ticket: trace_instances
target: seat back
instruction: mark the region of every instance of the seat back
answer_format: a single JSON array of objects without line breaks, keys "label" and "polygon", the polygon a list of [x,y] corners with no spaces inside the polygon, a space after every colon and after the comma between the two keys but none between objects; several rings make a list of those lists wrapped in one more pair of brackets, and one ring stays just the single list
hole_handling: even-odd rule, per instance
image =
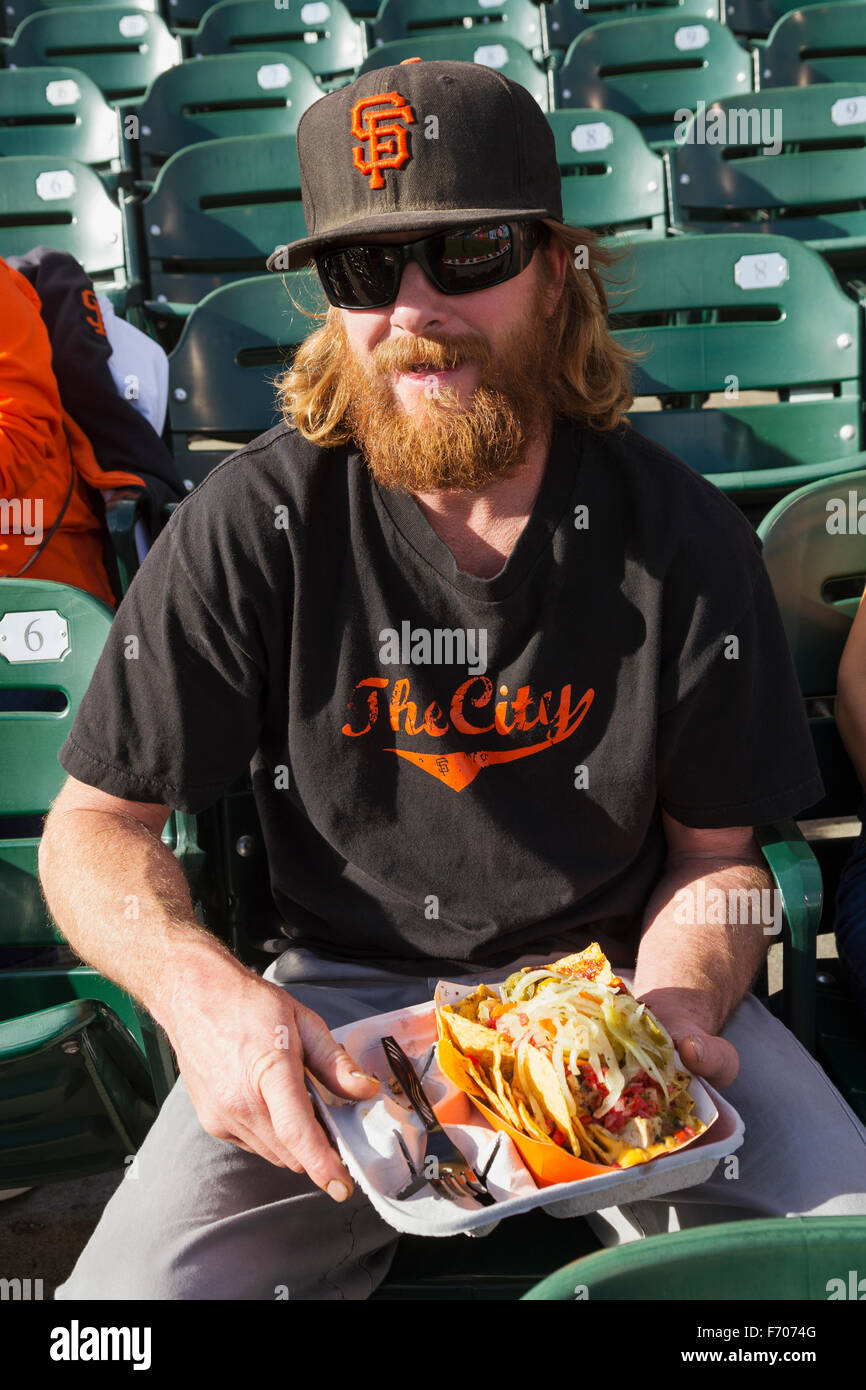
[{"label": "seat back", "polygon": [[866,6],[846,0],[836,0],[830,4],[808,5],[782,15],[774,25],[765,44],[758,49],[760,87],[801,86],[825,82],[863,82],[863,53],[866,46]]},{"label": "seat back", "polygon": [[866,580],[866,469],[826,478],[788,494],[771,510],[758,527],[765,558],[804,696],[826,793],[817,815],[855,815],[863,794],[835,725],[831,707],[836,693],[839,662]]},{"label": "seat back", "polygon": [[827,1300],[832,1280],[842,1284],[842,1297],[847,1297],[848,1270],[855,1266],[866,1239],[866,1216],[811,1217],[764,1218],[717,1224],[650,1237],[622,1247],[592,1253],[561,1268],[523,1296],[528,1301],[574,1301],[577,1288],[585,1289],[590,1302],[602,1300],[739,1300],[766,1299],[770,1289],[775,1300]]},{"label": "seat back", "polygon": [[662,157],[650,150],[634,123],[619,113],[582,108],[550,112],[547,117],[555,136],[557,161],[562,177],[563,218],[566,223],[588,227],[607,235],[626,233],[634,237],[666,235],[665,171]]},{"label": "seat back", "polygon": [[141,97],[157,74],[181,60],[178,43],[158,15],[130,5],[64,5],[57,9],[50,9],[35,13],[20,24],[5,55],[6,66],[27,67],[47,65],[78,68],[92,78],[110,103]]},{"label": "seat back", "polygon": [[[799,10],[824,1],[822,0],[800,0],[799,4],[791,0],[726,0],[727,22],[734,33],[743,40],[764,40],[779,21],[794,10]],[[860,4],[862,0],[844,0],[844,3]]]},{"label": "seat back", "polygon": [[213,139],[257,135],[293,136],[302,113],[323,94],[312,73],[299,58],[276,51],[272,53],[238,52],[185,61],[157,76],[138,109],[141,173],[148,179],[173,154],[195,144]]},{"label": "seat back", "polygon": [[[319,324],[295,310],[279,275],[265,275],[226,286],[207,296],[190,315],[170,360],[169,417],[173,450],[181,475],[196,483],[233,450],[279,422],[273,382],[301,342]],[[312,302],[309,277],[302,271],[284,277],[297,301]]]},{"label": "seat back", "polygon": [[[0,32],[4,32],[8,36],[12,36],[18,25],[31,15],[44,10],[62,8],[69,4],[80,5],[83,0],[4,0],[2,8],[5,27]],[[131,7],[138,8],[152,12],[158,12],[159,7],[156,0],[131,0]],[[91,0],[94,5],[100,4],[102,0]]]},{"label": "seat back", "polygon": [[262,135],[213,140],[177,152],[160,170],[153,190],[141,208],[148,261],[151,298],[179,304],[194,304],[218,286],[264,271],[266,259],[277,245],[306,235],[296,145],[293,136]]},{"label": "seat back", "polygon": [[686,22],[690,19],[708,19],[724,22],[725,16],[718,0],[602,0],[591,4],[586,0],[554,0],[542,6],[545,24],[545,45],[548,53],[561,58],[577,36],[590,26],[619,19],[673,15]]},{"label": "seat back", "polygon": [[73,159],[85,164],[106,169],[116,166],[119,156],[119,140],[116,113],[106,102],[96,84],[85,74],[72,68],[39,67],[0,71],[0,156],[21,155]]},{"label": "seat back", "polygon": [[615,109],[633,119],[651,144],[670,144],[673,140],[678,110],[695,110],[699,99],[707,103],[725,96],[753,91],[752,58],[725,26],[711,19],[696,20],[675,15],[597,23],[578,35],[566,53],[562,66],[555,74],[556,105]]},{"label": "seat back", "polygon": [[378,45],[399,39],[441,35],[444,39],[465,29],[472,31],[479,42],[495,42],[501,37],[512,39],[538,59],[542,56],[544,48],[542,9],[532,0],[385,0],[371,28],[374,43]]},{"label": "seat back", "polygon": [[637,398],[653,397],[661,409],[640,409],[651,402],[639,400],[630,418],[638,430],[673,451],[728,492],[774,489],[767,506],[790,487],[862,466],[861,333],[858,306],[842,292],[822,257],[797,241],[773,236],[707,236],[636,242],[628,266],[628,299],[610,319],[618,340],[646,352],[634,379]]},{"label": "seat back", "polygon": [[849,253],[866,245],[866,102],[862,82],[776,88],[752,94],[748,109],[738,108],[736,98],[726,98],[692,117],[684,129],[672,162],[676,220],[685,228],[705,232],[754,231],[796,238],[825,253]]},{"label": "seat back", "polygon": [[365,39],[362,25],[354,20],[340,0],[330,0],[326,3],[308,3],[304,0],[282,0],[278,7],[273,0],[222,0],[208,11],[191,41],[193,54],[197,56],[242,51],[275,49],[299,58],[308,66],[325,90],[344,84],[351,80],[364,55]]},{"label": "seat back", "polygon": [[71,253],[94,280],[122,277],[125,265],[124,243],[121,213],[95,172],[77,160],[47,155],[20,155],[3,158],[0,182],[0,257],[22,254],[40,244]]},{"label": "seat back", "polygon": [[57,760],[58,751],[68,734],[111,625],[113,613],[107,605],[83,591],[50,581],[0,579],[0,763],[3,769],[0,792],[0,944],[5,947],[49,944],[62,939],[50,920],[39,889],[37,856],[42,820],[66,777]]},{"label": "seat back", "polygon": [[424,60],[452,59],[458,61],[475,62],[498,70],[506,77],[527,88],[545,112],[551,108],[548,77],[534,61],[526,50],[512,39],[495,36],[491,41],[471,30],[462,33],[445,31],[437,36],[393,41],[374,48],[361,63],[360,73],[383,67],[398,64],[411,57],[419,57]]}]

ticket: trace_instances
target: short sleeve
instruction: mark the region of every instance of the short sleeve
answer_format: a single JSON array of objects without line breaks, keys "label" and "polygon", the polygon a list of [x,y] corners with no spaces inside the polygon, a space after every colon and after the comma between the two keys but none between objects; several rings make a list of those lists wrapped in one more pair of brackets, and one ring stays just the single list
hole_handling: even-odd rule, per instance
[{"label": "short sleeve", "polygon": [[180,506],[154,544],[118,608],[104,648],[68,736],[57,755],[62,767],[76,779],[123,799],[160,803],[193,813],[205,809],[246,772],[259,742],[265,662],[259,626],[252,614],[256,594],[243,595],[243,585],[219,556],[220,526],[210,526],[204,508],[193,494]]},{"label": "short sleeve", "polygon": [[693,589],[688,602],[689,616],[676,649],[672,651],[663,676],[657,747],[658,794],[663,808],[683,824],[699,828],[768,824],[796,814],[820,800],[824,790],[814,752],[803,701],[781,617],[763,560],[755,553],[741,553],[736,573],[730,570]]}]

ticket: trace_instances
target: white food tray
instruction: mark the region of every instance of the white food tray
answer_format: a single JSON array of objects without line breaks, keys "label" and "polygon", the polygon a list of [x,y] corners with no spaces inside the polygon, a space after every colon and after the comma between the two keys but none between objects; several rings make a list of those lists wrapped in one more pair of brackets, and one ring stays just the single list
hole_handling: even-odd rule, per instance
[{"label": "white food tray", "polygon": [[472,1103],[439,1071],[434,1054],[422,1084],[448,1133],[476,1170],[484,1168],[495,1146],[499,1146],[487,1175],[488,1188],[497,1200],[496,1207],[482,1207],[470,1199],[452,1203],[426,1186],[408,1200],[398,1201],[392,1196],[410,1181],[411,1174],[396,1137],[399,1132],[417,1168],[422,1170],[426,1139],[423,1127],[403,1096],[393,1096],[387,1083],[391,1073],[379,1040],[390,1033],[421,1070],[437,1040],[433,1001],[366,1019],[333,1030],[333,1036],[365,1070],[382,1081],[374,1098],[354,1103],[337,1101],[316,1089],[319,1114],[335,1140],[348,1169],[382,1218],[400,1233],[445,1237],[461,1232],[484,1234],[504,1218],[540,1206],[556,1217],[572,1217],[697,1185],[709,1178],[721,1158],[740,1147],[745,1129],[738,1113],[713,1088],[694,1078],[689,1090],[696,1099],[698,1112],[716,1109],[719,1117],[703,1135],[681,1150],[633,1167],[552,1186],[539,1187],[524,1166],[509,1136],[493,1129]]}]

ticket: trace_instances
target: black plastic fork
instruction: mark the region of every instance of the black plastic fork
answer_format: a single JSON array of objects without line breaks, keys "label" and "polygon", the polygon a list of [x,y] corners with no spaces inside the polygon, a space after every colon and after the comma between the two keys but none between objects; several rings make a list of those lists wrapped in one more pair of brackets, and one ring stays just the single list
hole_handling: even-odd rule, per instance
[{"label": "black plastic fork", "polygon": [[[478,1177],[466,1159],[441,1126],[425,1093],[412,1062],[394,1038],[389,1036],[382,1038],[382,1045],[395,1076],[427,1132],[427,1143],[423,1167],[426,1171],[431,1156],[435,1162],[435,1175],[425,1172],[412,1176],[425,1178],[439,1192],[453,1200],[468,1196],[482,1205],[493,1205],[496,1201],[487,1190],[484,1181],[486,1173]],[[409,1186],[417,1191],[415,1182]]]}]

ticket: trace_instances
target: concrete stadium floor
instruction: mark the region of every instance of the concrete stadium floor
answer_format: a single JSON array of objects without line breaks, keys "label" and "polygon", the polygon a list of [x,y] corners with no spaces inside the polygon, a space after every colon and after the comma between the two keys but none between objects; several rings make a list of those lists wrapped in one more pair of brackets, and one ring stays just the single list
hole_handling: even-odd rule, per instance
[{"label": "concrete stadium floor", "polygon": [[[0,1278],[43,1279],[43,1299],[53,1298],[54,1290],[68,1276],[97,1222],[105,1205],[123,1178],[123,1170],[32,1189],[16,1197],[0,1202]],[[771,994],[781,987],[781,944],[771,947],[768,968]],[[818,957],[825,958],[836,957],[835,938],[829,933],[818,937]]]}]

